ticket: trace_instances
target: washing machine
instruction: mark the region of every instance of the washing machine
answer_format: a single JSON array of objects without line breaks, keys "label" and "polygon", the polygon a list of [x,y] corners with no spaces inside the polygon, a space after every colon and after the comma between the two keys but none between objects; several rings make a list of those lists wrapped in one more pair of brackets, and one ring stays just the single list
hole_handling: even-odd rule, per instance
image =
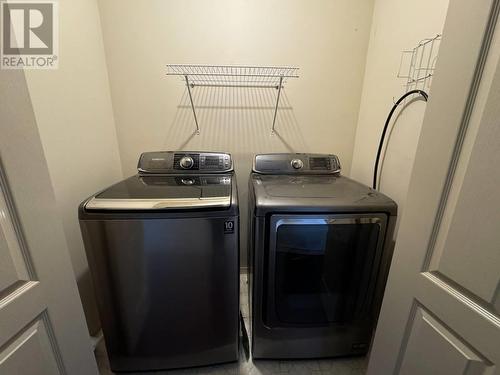
[{"label": "washing machine", "polygon": [[236,183],[231,155],[223,153],[181,152],[148,152],[141,155],[138,165],[138,173],[94,195],[79,206],[79,219],[98,305],[99,314],[112,371],[144,371],[199,366],[238,360],[239,324],[239,212]]},{"label": "washing machine", "polygon": [[249,183],[249,223],[248,270],[251,338],[251,349],[254,358],[314,358],[340,356],[363,355],[368,351],[380,307],[393,249],[393,234],[397,212],[397,203],[381,193],[342,175],[339,159],[335,155],[321,154],[262,154],[255,157]]}]

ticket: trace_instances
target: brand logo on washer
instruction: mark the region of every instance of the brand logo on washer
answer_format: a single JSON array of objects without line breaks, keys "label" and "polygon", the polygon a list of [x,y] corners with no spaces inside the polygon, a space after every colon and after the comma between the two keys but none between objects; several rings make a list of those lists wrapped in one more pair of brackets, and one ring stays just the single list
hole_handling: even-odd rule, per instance
[{"label": "brand logo on washer", "polygon": [[232,220],[228,220],[224,222],[224,233],[228,234],[233,233],[234,233],[234,221]]}]

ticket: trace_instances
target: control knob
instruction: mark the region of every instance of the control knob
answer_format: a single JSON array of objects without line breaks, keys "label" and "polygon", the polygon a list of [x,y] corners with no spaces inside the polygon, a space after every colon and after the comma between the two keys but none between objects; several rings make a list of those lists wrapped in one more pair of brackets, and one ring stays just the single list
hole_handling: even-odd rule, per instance
[{"label": "control knob", "polygon": [[295,169],[297,170],[302,168],[303,167],[303,163],[302,160],[298,159],[293,159],[291,162],[291,166]]},{"label": "control knob", "polygon": [[181,158],[179,162],[180,167],[184,169],[189,169],[194,165],[194,161],[192,157],[188,156],[185,156]]}]

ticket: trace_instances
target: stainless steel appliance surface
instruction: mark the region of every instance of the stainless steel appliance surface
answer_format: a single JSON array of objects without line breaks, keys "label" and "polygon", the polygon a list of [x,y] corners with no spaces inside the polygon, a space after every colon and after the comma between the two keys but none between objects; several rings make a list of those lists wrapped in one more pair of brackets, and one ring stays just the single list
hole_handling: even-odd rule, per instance
[{"label": "stainless steel appliance surface", "polygon": [[239,212],[236,180],[234,176],[231,155],[222,153],[188,152],[144,152],[139,161],[139,173],[96,194],[84,201],[79,208],[79,219],[97,299],[110,364],[113,371],[145,371],[198,366],[238,360],[239,324]]},{"label": "stainless steel appliance surface", "polygon": [[340,163],[336,155],[308,154],[256,154],[249,184],[249,247],[248,251],[250,324],[252,332],[251,350],[254,358],[314,358],[338,356],[363,355],[368,351],[382,298],[392,254],[393,244],[392,240],[397,211],[397,204],[386,196],[340,174]]}]

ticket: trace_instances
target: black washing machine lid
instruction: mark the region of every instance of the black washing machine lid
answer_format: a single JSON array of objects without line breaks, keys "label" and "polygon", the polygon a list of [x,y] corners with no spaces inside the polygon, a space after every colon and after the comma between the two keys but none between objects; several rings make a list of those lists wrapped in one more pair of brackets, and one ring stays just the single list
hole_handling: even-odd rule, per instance
[{"label": "black washing machine lid", "polygon": [[231,189],[233,175],[192,175],[146,176],[136,175],[114,185],[91,198],[85,205],[85,210],[154,210],[177,209],[191,209],[215,207],[229,207],[231,203]]}]

